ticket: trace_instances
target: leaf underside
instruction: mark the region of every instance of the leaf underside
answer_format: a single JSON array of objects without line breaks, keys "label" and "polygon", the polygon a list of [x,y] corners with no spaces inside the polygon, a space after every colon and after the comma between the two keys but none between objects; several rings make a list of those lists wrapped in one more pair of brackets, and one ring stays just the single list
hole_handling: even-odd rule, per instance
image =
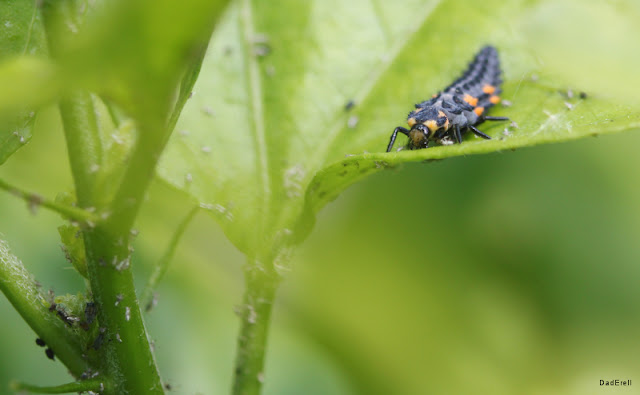
[{"label": "leaf underside", "polygon": [[[212,209],[228,236],[240,250],[251,255],[303,238],[316,212],[348,186],[364,176],[407,162],[418,162],[479,153],[487,153],[640,128],[640,106],[634,104],[626,67],[619,73],[584,69],[585,57],[600,65],[596,49],[605,46],[631,65],[640,65],[638,46],[623,36],[619,52],[597,40],[598,26],[610,25],[613,20],[633,26],[628,15],[615,8],[582,13],[578,21],[568,17],[578,3],[549,1],[483,2],[402,0],[389,3],[375,0],[339,1],[284,1],[277,9],[260,2],[245,0],[232,3],[214,34],[199,79],[160,164],[158,175]],[[515,122],[488,122],[478,127],[494,139],[486,141],[467,135],[462,145],[432,147],[425,150],[384,153],[390,134],[396,126],[405,125],[407,113],[419,102],[430,97],[459,76],[478,49],[486,43],[498,47],[504,73],[502,99],[511,103],[492,108],[489,115],[506,116]],[[542,41],[537,38],[558,32],[570,39],[576,30],[581,32],[581,46],[567,46],[563,39]],[[618,59],[609,58],[605,64],[613,70]],[[406,140],[402,135],[395,144],[402,145]],[[584,51],[592,44],[596,50]]]}]

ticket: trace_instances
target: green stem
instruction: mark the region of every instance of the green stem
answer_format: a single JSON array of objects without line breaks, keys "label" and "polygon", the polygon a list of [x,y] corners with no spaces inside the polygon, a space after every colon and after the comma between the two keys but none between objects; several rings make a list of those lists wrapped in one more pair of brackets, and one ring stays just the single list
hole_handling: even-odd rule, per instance
[{"label": "green stem", "polygon": [[80,207],[91,207],[94,201],[93,192],[95,188],[95,169],[102,165],[102,146],[96,118],[94,104],[90,94],[86,92],[76,92],[61,101],[59,106],[63,122],[67,145],[68,154],[74,179],[77,199]]},{"label": "green stem", "polygon": [[163,388],[147,336],[135,292],[132,273],[129,262],[130,258],[127,238],[122,238],[120,233],[112,233],[101,224],[93,229],[85,230],[84,237],[87,255],[87,267],[93,296],[99,308],[98,319],[104,334],[102,354],[107,366],[107,373],[114,383],[113,394],[163,394]]},{"label": "green stem", "polygon": [[270,268],[265,268],[258,262],[251,262],[245,270],[245,290],[243,306],[240,311],[241,329],[237,343],[236,363],[234,372],[233,395],[259,395],[264,381],[264,363],[271,312],[280,277]]},{"label": "green stem", "polygon": [[178,97],[174,106],[174,108],[167,122],[168,128],[171,132],[174,128],[185,105],[191,94],[194,85],[199,75],[204,58],[206,54],[207,46],[203,45],[198,51],[197,55],[194,60],[188,64],[181,79]]},{"label": "green stem", "polygon": [[78,392],[78,393],[92,391],[96,393],[101,392],[107,387],[104,380],[96,379],[90,379],[81,381],[64,384],[56,386],[38,386],[20,382],[12,382],[9,387],[14,391],[29,392],[43,394],[60,394]]},{"label": "green stem", "polygon": [[141,297],[140,296],[141,303],[147,312],[151,310],[153,306],[154,291],[162,278],[163,278],[175,253],[178,244],[187,227],[197,212],[198,212],[201,207],[197,206],[190,210],[189,212],[181,222],[168,245],[167,249],[161,259],[155,267],[149,278]]},{"label": "green stem", "polygon": [[[107,375],[113,380],[114,388],[106,391],[110,393],[149,394],[164,393],[145,330],[136,296],[130,267],[129,234],[158,161],[181,109],[196,78],[200,67],[201,57],[197,63],[185,71],[175,112],[168,119],[164,116],[170,111],[152,103],[147,107],[144,101],[137,101],[140,107],[131,111],[137,122],[138,137],[123,176],[111,201],[95,208],[111,214],[91,227],[83,229],[89,279],[93,296],[98,307],[98,319],[104,339],[100,353],[103,358]],[[96,124],[90,94],[79,93],[64,100],[60,106],[78,201],[81,207],[95,206],[100,200],[95,195],[95,173],[96,165],[100,166],[102,158],[99,129]],[[74,8],[67,8],[65,2],[45,0],[42,4],[45,27],[54,58],[57,52],[59,34],[69,34],[66,22],[69,12],[73,15]],[[172,88],[166,87],[167,99]],[[200,55],[204,56],[204,47]]]},{"label": "green stem", "polygon": [[[91,290],[98,307],[98,317],[100,325],[104,330],[103,355],[108,376],[114,383],[113,394],[164,394],[155,360],[152,354],[137,300],[130,265],[129,234],[161,151],[163,138],[159,130],[154,130],[155,134],[146,129],[137,142],[122,183],[115,198],[108,207],[97,207],[111,213],[108,218],[83,231]],[[98,200],[94,193],[94,176],[88,173],[88,167],[95,163],[96,150],[91,148],[85,150],[85,146],[99,145],[98,137],[91,130],[92,120],[81,119],[83,116],[92,117],[85,111],[88,105],[78,98],[60,105],[70,156],[78,201],[81,206],[95,206]]]},{"label": "green stem", "polygon": [[64,322],[56,314],[48,309],[50,304],[41,293],[31,275],[25,268],[20,260],[11,253],[6,243],[0,239],[0,290],[28,324],[53,352],[58,359],[69,369],[73,376],[79,377],[91,366],[89,361],[81,357],[85,352],[85,346],[78,336],[69,330]]},{"label": "green stem", "polygon": [[31,208],[44,207],[56,212],[68,219],[73,221],[77,221],[84,224],[90,223],[94,223],[98,220],[98,216],[86,210],[55,202],[45,198],[38,194],[26,191],[10,184],[5,181],[0,179],[0,188],[19,197],[27,202]]},{"label": "green stem", "polygon": [[[92,99],[90,93],[78,92],[61,101],[60,108],[78,203],[82,207],[94,207],[99,210],[108,209],[110,216],[83,230],[89,279],[92,293],[98,309],[98,319],[103,340],[99,353],[107,376],[115,386],[104,391],[110,394],[163,394],[164,392],[139,309],[129,262],[129,232],[137,213],[165,140],[163,128],[155,128],[148,124],[138,126],[141,135],[137,142],[123,180],[113,201],[107,207],[95,207],[100,199],[95,194],[95,167],[102,165],[102,147]],[[45,29],[52,54],[56,56],[61,35],[74,35],[69,30],[75,16],[73,4],[51,0],[41,3]]]},{"label": "green stem", "polygon": [[[138,305],[130,266],[129,233],[138,211],[162,147],[158,142],[164,137],[146,133],[146,138],[139,138],[121,185],[115,198],[108,207],[97,207],[111,213],[108,218],[83,231],[91,291],[98,307],[99,324],[104,330],[104,339],[101,354],[105,363],[106,373],[114,382],[113,394],[164,394],[162,384],[149,343]],[[72,105],[85,106],[80,101],[72,101],[66,106],[60,105],[61,112],[69,111],[73,114],[63,115],[66,137],[72,161],[72,169],[79,203],[84,206],[94,206],[98,199],[93,194],[93,179],[87,175],[85,166],[92,163],[95,152],[82,150],[86,140],[93,140],[95,136],[83,127],[91,122],[80,120],[80,115],[85,113],[82,109],[76,110]]]}]

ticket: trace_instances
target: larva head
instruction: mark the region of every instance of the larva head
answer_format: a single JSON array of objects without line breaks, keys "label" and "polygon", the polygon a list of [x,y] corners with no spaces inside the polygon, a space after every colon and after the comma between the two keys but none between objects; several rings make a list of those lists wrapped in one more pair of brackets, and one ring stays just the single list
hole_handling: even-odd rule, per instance
[{"label": "larva head", "polygon": [[411,129],[409,133],[409,147],[412,149],[416,149],[427,148],[429,139],[431,133],[428,127],[423,124],[415,124]]}]

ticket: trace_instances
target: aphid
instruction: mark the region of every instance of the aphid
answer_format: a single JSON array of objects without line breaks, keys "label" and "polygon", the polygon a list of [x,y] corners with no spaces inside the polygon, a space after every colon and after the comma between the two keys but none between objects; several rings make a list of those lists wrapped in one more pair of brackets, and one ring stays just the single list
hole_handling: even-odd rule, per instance
[{"label": "aphid", "polygon": [[85,308],[84,312],[85,314],[85,318],[88,324],[91,324],[95,319],[97,315],[97,307],[95,303],[93,302],[87,302]]},{"label": "aphid", "polygon": [[46,348],[45,351],[46,356],[50,359],[53,360],[55,360],[55,356],[54,351],[50,348]]},{"label": "aphid", "polygon": [[509,120],[505,117],[493,117],[484,115],[488,109],[501,101],[499,95],[501,91],[499,87],[502,82],[497,50],[491,46],[485,46],[478,53],[462,76],[441,92],[430,99],[415,105],[416,109],[409,113],[407,122],[411,129],[396,127],[391,136],[386,152],[390,152],[399,132],[410,137],[406,148],[413,149],[428,148],[430,140],[441,144],[448,141],[462,142],[462,133],[468,130],[476,135],[485,139],[491,138],[474,126],[486,121],[496,121]]},{"label": "aphid", "polygon": [[98,350],[101,346],[104,340],[104,335],[103,333],[99,333],[95,339],[92,345],[92,348],[96,350]]},{"label": "aphid", "polygon": [[351,99],[345,104],[344,109],[346,111],[350,111],[354,106],[355,108],[355,101],[352,99]]},{"label": "aphid", "polygon": [[39,338],[35,338],[37,339],[35,341],[38,346],[43,347],[47,344],[44,342],[45,341]]},{"label": "aphid", "polygon": [[80,322],[80,326],[83,330],[87,331],[89,330],[91,325],[95,319],[97,315],[97,307],[95,303],[93,302],[87,302],[84,310],[85,318],[84,320]]},{"label": "aphid", "polygon": [[72,326],[74,321],[75,321],[75,317],[73,317],[69,315],[67,315],[65,311],[61,309],[57,308],[56,311],[57,314],[61,320],[67,324],[67,325]]},{"label": "aphid", "polygon": [[80,375],[81,380],[85,380],[88,379],[91,373],[91,369],[89,368]]},{"label": "aphid", "polygon": [[104,335],[106,331],[106,328],[102,327],[100,328],[99,329],[99,333],[95,339],[91,347],[95,350],[99,349],[103,343],[105,335]]}]

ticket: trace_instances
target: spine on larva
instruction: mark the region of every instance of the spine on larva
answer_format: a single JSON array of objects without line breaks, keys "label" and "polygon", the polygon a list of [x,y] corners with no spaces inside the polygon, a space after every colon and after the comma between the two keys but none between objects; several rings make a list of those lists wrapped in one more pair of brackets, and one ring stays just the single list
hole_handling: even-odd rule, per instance
[{"label": "spine on larva", "polygon": [[[443,91],[455,95],[468,94],[479,99],[478,105],[486,108],[490,107],[494,104],[488,100],[491,95],[497,95],[501,92],[500,87],[502,81],[500,77],[501,72],[497,50],[491,46],[484,46],[476,55],[469,65],[466,72]],[[486,89],[487,85],[494,89]]]}]

